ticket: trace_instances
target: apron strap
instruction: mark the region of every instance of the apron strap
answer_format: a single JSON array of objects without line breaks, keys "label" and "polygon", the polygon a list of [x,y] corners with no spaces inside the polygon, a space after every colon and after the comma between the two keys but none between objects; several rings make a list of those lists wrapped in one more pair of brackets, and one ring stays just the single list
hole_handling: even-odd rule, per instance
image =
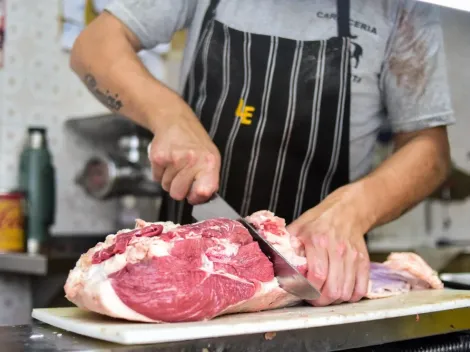
[{"label": "apron strap", "polygon": [[218,5],[219,1],[220,0],[209,0],[209,4],[206,11],[203,21],[201,25],[199,37],[201,36],[207,23],[215,16],[216,9]]},{"label": "apron strap", "polygon": [[350,0],[337,0],[337,16],[338,36],[341,37],[349,37],[351,36],[350,29]]}]

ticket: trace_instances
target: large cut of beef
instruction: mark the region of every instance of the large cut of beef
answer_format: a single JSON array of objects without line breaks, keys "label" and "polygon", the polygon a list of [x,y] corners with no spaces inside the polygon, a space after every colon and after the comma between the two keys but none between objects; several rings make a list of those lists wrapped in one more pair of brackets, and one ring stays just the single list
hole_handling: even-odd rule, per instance
[{"label": "large cut of beef", "polygon": [[[245,228],[238,222],[226,219],[212,219],[189,225],[180,226],[169,222],[153,223],[138,220],[135,229],[119,231],[116,235],[108,235],[104,243],[99,243],[80,258],[68,277],[65,287],[66,297],[78,307],[113,317],[145,322],[176,322],[206,320],[225,314],[240,312],[251,312],[285,307],[299,303],[298,299],[280,288],[274,274],[272,264],[264,254]],[[431,268],[418,256],[412,253],[392,253],[385,263],[372,263],[367,298],[371,299],[406,293],[414,289],[438,289],[444,287]],[[299,240],[287,232],[284,220],[267,211],[259,211],[248,217],[248,221],[293,264],[305,275],[307,270],[305,254]]]}]

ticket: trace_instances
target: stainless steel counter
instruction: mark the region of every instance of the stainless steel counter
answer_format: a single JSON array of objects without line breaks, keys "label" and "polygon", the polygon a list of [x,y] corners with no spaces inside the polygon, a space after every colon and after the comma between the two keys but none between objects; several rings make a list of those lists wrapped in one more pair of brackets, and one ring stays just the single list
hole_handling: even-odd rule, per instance
[{"label": "stainless steel counter", "polygon": [[29,275],[42,277],[52,273],[62,272],[67,273],[74,266],[80,255],[98,242],[103,240],[107,234],[58,234],[60,235],[51,236],[48,241],[48,255],[38,254],[34,255],[26,253],[4,252],[0,252],[0,273],[12,273],[22,275]]},{"label": "stainless steel counter", "polygon": [[274,334],[258,334],[208,339],[166,344],[129,346],[115,344],[88,338],[61,330],[34,320],[32,325],[0,327],[0,351],[70,351],[145,352],[149,351],[164,352],[223,352],[306,351],[337,351],[384,344],[388,343],[470,330],[470,308],[452,310],[406,317],[387,319],[358,323],[282,332]]}]

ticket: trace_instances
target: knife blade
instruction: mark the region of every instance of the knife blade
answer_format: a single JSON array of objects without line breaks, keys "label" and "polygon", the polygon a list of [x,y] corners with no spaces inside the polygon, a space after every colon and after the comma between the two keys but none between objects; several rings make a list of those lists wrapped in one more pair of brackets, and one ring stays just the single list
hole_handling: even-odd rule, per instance
[{"label": "knife blade", "polygon": [[260,235],[256,229],[236,212],[220,195],[216,193],[212,197],[208,202],[193,206],[192,215],[195,220],[200,221],[217,218],[226,218],[240,222],[247,229],[254,240],[258,243],[261,250],[270,260],[273,264],[274,272],[281,288],[290,293],[304,300],[313,300],[320,297],[320,292],[292,265],[285,258],[278,250]]}]

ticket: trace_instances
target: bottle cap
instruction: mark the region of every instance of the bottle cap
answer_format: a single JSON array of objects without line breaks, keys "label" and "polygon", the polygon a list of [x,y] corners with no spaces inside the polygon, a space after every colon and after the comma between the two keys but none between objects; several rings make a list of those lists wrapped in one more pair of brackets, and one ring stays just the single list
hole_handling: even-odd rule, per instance
[{"label": "bottle cap", "polygon": [[28,129],[28,133],[31,134],[35,132],[40,132],[38,133],[46,134],[47,131],[45,127],[40,127],[32,126],[34,127],[29,127]]}]

